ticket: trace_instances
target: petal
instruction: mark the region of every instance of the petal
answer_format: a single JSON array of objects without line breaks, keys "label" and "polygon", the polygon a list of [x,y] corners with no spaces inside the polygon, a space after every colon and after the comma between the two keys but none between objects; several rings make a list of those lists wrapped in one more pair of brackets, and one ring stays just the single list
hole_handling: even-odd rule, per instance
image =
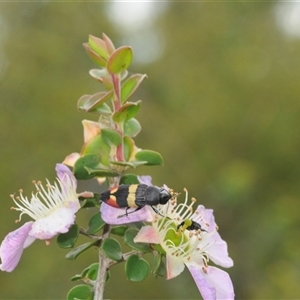
[{"label": "petal", "polygon": [[200,268],[196,266],[191,264],[186,264],[204,300],[214,300],[212,299],[229,300],[234,299],[234,291],[233,287],[232,282],[228,274],[222,270],[214,267],[207,267],[205,272]]},{"label": "petal", "polygon": [[152,177],[148,175],[143,175],[141,176],[137,176],[138,180],[140,184],[145,184],[151,186],[152,186]]},{"label": "petal", "polygon": [[71,171],[66,165],[62,164],[56,164],[56,165],[55,169],[58,177],[62,182],[66,182],[66,177],[70,177],[75,180],[73,173]]},{"label": "petal", "polygon": [[148,243],[155,244],[159,244],[160,242],[159,236],[157,232],[154,228],[154,227],[147,225],[149,226],[143,226],[138,233],[134,239],[134,242]]},{"label": "petal", "polygon": [[216,230],[216,225],[212,209],[206,209],[203,205],[199,205],[196,210],[192,217],[192,219],[200,224],[202,228],[204,228],[208,233],[212,232]]},{"label": "petal", "polygon": [[32,221],[26,223],[22,226],[16,230],[9,233],[5,238],[2,243],[0,247],[0,255],[2,263],[0,266],[0,270],[9,272],[13,271],[19,262],[24,248],[28,247],[35,239],[29,236],[28,234],[31,229],[33,223]]},{"label": "petal", "polygon": [[51,239],[56,235],[60,233],[64,233],[68,232],[69,227],[74,224],[75,220],[75,216],[73,208],[67,207],[61,207],[47,217],[39,219],[35,221],[29,234],[29,235],[38,239],[45,240]]},{"label": "petal", "polygon": [[208,248],[207,253],[208,251],[209,257],[214,263],[215,263],[223,267],[228,268],[233,266],[233,260],[229,257],[228,253],[227,244],[224,240],[222,240],[218,232],[216,232],[209,240],[212,244],[212,246]]},{"label": "petal", "polygon": [[167,279],[170,279],[175,277],[182,273],[184,269],[184,264],[182,258],[178,258],[177,256],[167,254],[166,258],[166,262],[167,276],[166,274]]},{"label": "petal", "polygon": [[80,158],[80,154],[78,153],[72,153],[70,154],[64,159],[63,164],[68,165],[66,166],[74,167],[76,161]]},{"label": "petal", "polygon": [[[215,220],[212,209],[207,209],[202,205],[197,206],[197,213],[193,215],[192,219],[199,221],[199,218],[203,219],[199,223],[206,229],[208,233],[207,233],[204,241],[200,243],[200,247],[204,249],[208,254],[210,259],[215,263],[223,267],[229,268],[233,266],[233,260],[229,257],[228,252],[227,243],[222,239],[220,235],[216,230],[217,224],[216,226]],[[206,223],[210,225],[208,227]]]},{"label": "petal", "polygon": [[[126,208],[115,208],[111,206],[110,206],[103,202],[100,209],[102,219],[108,224],[114,225],[121,224],[125,224],[142,221],[149,222],[153,221],[153,216],[151,211],[149,207],[145,206],[141,209],[135,212],[131,213],[126,216],[127,215],[123,215],[126,213]],[[135,210],[135,208],[130,208],[127,212],[131,212]]]},{"label": "petal", "polygon": [[99,123],[92,121],[87,120],[83,120],[82,122],[84,130],[84,142],[86,143],[93,139],[95,137],[100,134],[101,130],[100,129]]}]

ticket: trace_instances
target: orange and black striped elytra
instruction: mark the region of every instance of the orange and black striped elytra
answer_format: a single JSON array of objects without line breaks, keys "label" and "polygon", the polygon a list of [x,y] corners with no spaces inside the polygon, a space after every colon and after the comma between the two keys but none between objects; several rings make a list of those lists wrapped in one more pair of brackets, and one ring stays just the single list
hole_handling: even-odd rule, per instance
[{"label": "orange and black striped elytra", "polygon": [[[149,186],[145,184],[133,184],[131,185],[122,185],[111,188],[101,193],[100,200],[113,207],[118,208],[126,208],[126,213],[123,215],[118,216],[121,217],[126,216],[129,214],[138,211],[146,205],[151,206],[156,213],[160,214],[157,209],[152,206],[154,205],[161,204],[165,204],[174,196],[169,190],[155,186]],[[130,208],[136,208],[134,211],[128,212],[127,211]]]}]

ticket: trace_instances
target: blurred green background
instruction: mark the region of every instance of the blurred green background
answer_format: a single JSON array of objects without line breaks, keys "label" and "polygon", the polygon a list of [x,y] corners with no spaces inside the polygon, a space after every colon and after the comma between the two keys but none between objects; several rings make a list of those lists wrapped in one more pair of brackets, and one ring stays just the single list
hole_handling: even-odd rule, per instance
[{"label": "blurred green background", "polygon": [[[228,270],[234,284],[237,299],[294,299],[300,297],[300,234],[300,171],[299,151],[300,147],[300,3],[265,2],[261,3],[157,2],[153,3],[77,2],[56,2],[46,1],[39,3],[0,3],[0,115],[1,165],[0,169],[1,213],[0,239],[18,226],[13,223],[18,215],[8,209],[13,205],[9,195],[22,187],[28,197],[33,189],[32,179],[54,179],[54,166],[70,153],[79,151],[83,143],[81,119],[92,117],[76,110],[76,103],[80,96],[97,92],[102,88],[87,73],[95,66],[85,53],[82,43],[87,41],[89,33],[100,37],[103,31],[112,39],[116,46],[131,45],[135,52],[135,60],[130,69],[133,73],[145,73],[149,76],[132,100],[143,99],[142,107],[137,117],[144,128],[135,141],[139,147],[159,151],[165,159],[164,167],[140,168],[138,174],[151,174],[155,185],[166,184],[176,190],[186,188],[199,202],[214,210],[221,236],[228,242],[229,252],[235,263],[234,267]],[[66,251],[59,249],[54,240],[48,248],[40,240],[24,251],[21,262],[13,273],[0,272],[0,299],[62,299],[74,284],[68,280],[97,259],[97,250],[92,250],[78,257],[76,262],[64,260]],[[188,272],[170,281],[150,275],[143,283],[128,282],[121,265],[112,270],[112,275],[106,289],[106,299],[192,299],[200,298],[192,278]],[[93,210],[79,216],[80,223],[86,224]]]}]

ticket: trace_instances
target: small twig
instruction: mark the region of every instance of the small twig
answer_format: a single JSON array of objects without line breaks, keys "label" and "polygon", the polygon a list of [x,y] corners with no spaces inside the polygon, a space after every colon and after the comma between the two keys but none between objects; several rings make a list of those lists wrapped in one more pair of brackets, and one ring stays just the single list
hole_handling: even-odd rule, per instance
[{"label": "small twig", "polygon": [[[109,269],[109,265],[111,260],[108,258],[106,256],[100,247],[99,248],[99,268],[96,281],[95,290],[94,300],[103,300],[104,291],[105,289],[105,285],[107,277],[107,273]],[[104,227],[103,231],[102,240],[104,240],[109,236],[110,232],[110,225],[106,224]]]}]

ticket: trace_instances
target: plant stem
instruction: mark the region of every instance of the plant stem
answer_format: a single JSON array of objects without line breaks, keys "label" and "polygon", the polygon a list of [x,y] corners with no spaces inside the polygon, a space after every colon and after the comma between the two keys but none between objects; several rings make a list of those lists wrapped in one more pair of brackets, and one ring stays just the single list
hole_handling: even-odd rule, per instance
[{"label": "plant stem", "polygon": [[[109,269],[110,259],[106,257],[104,253],[101,248],[100,246],[99,248],[99,268],[96,281],[95,287],[95,291],[94,300],[103,300],[104,293],[107,275],[107,273]],[[110,225],[106,224],[103,230],[102,241],[106,239],[109,236],[110,232]]]}]

